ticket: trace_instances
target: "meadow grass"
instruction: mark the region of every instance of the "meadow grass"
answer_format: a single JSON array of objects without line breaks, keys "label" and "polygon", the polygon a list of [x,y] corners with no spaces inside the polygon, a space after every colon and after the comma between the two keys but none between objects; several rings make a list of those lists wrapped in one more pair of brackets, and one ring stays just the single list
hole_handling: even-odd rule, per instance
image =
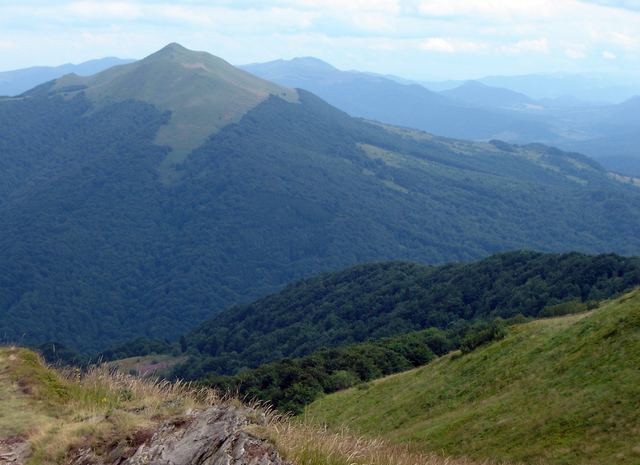
[{"label": "meadow grass", "polygon": [[636,290],[585,314],[541,320],[512,327],[507,338],[466,355],[450,354],[427,366],[370,383],[367,389],[352,389],[321,398],[307,409],[306,415],[335,429],[347,426],[360,434],[386,438],[394,443],[407,445],[411,450],[442,451],[447,454],[468,456],[480,460],[488,458],[538,464],[574,465],[611,463],[637,465],[640,461],[640,290]]}]

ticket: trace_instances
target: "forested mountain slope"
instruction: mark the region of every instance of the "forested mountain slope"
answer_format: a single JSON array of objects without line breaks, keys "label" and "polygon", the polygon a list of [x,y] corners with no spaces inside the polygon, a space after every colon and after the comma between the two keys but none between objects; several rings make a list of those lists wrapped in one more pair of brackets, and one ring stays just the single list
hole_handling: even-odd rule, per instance
[{"label": "forested mountain slope", "polygon": [[455,328],[456,324],[477,320],[491,320],[497,317],[508,318],[518,315],[537,317],[555,313],[555,305],[570,301],[574,306],[611,297],[640,283],[640,259],[619,257],[614,255],[588,256],[577,254],[545,254],[528,252],[497,255],[474,263],[429,267],[407,263],[387,263],[359,266],[339,272],[325,274],[287,287],[282,291],[245,306],[235,307],[220,313],[185,337],[182,344],[190,354],[190,358],[177,373],[180,377],[197,378],[212,374],[233,373],[245,367],[252,367],[287,357],[299,357],[327,347],[336,347],[432,327]]},{"label": "forested mountain slope", "polygon": [[231,304],[248,302],[297,279],[359,263],[384,260],[411,260],[430,264],[475,259],[500,251],[526,248],[553,251],[640,253],[640,189],[616,181],[590,159],[539,145],[522,146],[456,141],[352,118],[307,92],[287,89],[251,76],[210,55],[189,51],[174,44],[139,62],[120,66],[88,78],[68,76],[36,88],[21,97],[0,100],[0,252],[0,338],[34,344],[55,340],[84,351],[97,350],[141,335],[174,338]]}]

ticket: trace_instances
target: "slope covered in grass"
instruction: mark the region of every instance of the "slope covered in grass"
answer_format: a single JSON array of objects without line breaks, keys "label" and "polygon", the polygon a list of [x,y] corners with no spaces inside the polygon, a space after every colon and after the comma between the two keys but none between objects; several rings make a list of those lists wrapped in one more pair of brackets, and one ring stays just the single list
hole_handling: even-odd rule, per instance
[{"label": "slope covered in grass", "polygon": [[334,394],[317,401],[308,408],[308,415],[334,426],[345,424],[360,432],[376,435],[423,450],[443,450],[447,453],[534,463],[572,464],[638,464],[640,460],[640,291],[636,290],[587,314],[538,321],[514,327],[506,339],[464,356],[453,354],[424,367],[380,380],[367,389],[352,389]]}]

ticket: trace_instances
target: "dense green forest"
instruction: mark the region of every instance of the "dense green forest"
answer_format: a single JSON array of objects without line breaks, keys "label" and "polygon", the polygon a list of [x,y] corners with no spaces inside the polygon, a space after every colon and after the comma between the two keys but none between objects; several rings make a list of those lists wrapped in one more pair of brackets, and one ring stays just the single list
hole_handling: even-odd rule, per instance
[{"label": "dense green forest", "polygon": [[247,305],[232,308],[217,315],[183,338],[182,345],[191,356],[189,362],[178,369],[175,375],[186,378],[198,378],[210,373],[226,374],[285,358],[304,356],[323,348],[332,348],[434,327],[447,328],[462,321],[491,320],[498,317],[511,318],[520,315],[527,317],[547,316],[563,312],[560,303],[569,303],[566,313],[587,309],[589,302],[608,298],[640,284],[640,259],[619,257],[615,255],[547,254],[531,252],[515,252],[495,256],[469,264],[455,264],[432,267],[415,264],[394,262],[358,266],[339,272],[326,274],[288,286],[282,291]]},{"label": "dense green forest", "polygon": [[[219,78],[173,61],[164,64],[160,53],[150,68],[137,63],[130,87],[126,64],[117,75],[99,75],[100,88],[46,84],[20,98],[0,100],[0,251],[0,339],[34,345],[54,341],[87,354],[140,336],[173,340],[221,310],[269,294],[294,281],[360,263],[389,260],[406,260],[431,264],[478,259],[496,252],[526,248],[547,251],[615,252],[630,255],[640,253],[640,190],[611,179],[599,166],[585,157],[540,146],[517,146],[456,141],[352,118],[302,90],[296,103],[273,95],[211,135],[199,148],[172,164],[171,144],[158,144],[158,132],[174,124],[175,112],[152,105],[159,89],[177,93],[161,100],[185,103],[181,96],[212,99]],[[310,332],[304,329],[290,342],[301,345],[298,353],[279,346],[270,334],[260,346],[248,325],[249,348],[243,348],[244,333],[236,332],[226,338],[193,336],[192,345],[215,357],[241,346],[241,361],[215,362],[227,372],[264,362],[263,356],[247,355],[259,346],[274,357],[302,355],[322,346],[354,342],[419,329],[427,325],[445,325],[452,319],[444,306],[408,322],[397,314],[378,327],[378,317],[355,324],[352,335],[333,328],[333,317],[309,322],[309,328],[327,327],[319,346],[306,340]],[[183,83],[198,80],[199,86],[174,88],[169,74],[153,72],[177,66]],[[96,104],[91,95],[108,88],[126,90],[126,99],[116,92]],[[190,63],[203,58],[184,51],[181,56]],[[215,59],[224,78],[230,65]],[[234,105],[233,98],[219,104]]]}]

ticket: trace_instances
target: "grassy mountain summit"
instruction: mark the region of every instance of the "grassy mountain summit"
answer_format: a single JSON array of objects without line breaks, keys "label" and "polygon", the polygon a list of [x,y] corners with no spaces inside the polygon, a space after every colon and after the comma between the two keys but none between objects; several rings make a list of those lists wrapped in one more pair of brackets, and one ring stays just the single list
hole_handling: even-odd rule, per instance
[{"label": "grassy mountain summit", "polygon": [[[522,249],[640,254],[640,189],[611,179],[601,167],[584,156],[539,145],[515,146],[499,142],[479,143],[465,142],[352,118],[306,91],[291,92],[236,70],[215,57],[171,46],[145,59],[88,78],[66,77],[16,98],[0,100],[0,218],[0,288],[0,337],[32,344],[54,341],[88,352],[141,336],[176,338],[229,305],[249,302],[298,279],[360,263],[388,260],[409,260],[431,264],[480,258],[501,251]],[[194,146],[193,150],[176,160],[175,155]]]},{"label": "grassy mountain summit", "polygon": [[586,314],[537,321],[513,328],[506,339],[464,356],[454,354],[418,369],[396,375],[374,382],[369,389],[352,389],[327,396],[311,405],[307,415],[335,426],[348,425],[358,431],[385,437],[395,442],[411,444],[413,448],[436,450],[475,457],[535,464],[539,463],[595,465],[604,463],[637,464],[640,459],[640,448],[637,441],[640,425],[638,406],[640,402],[640,290],[635,290]]},{"label": "grassy mountain summit", "polygon": [[276,95],[288,101],[297,101],[297,95],[295,91],[258,78],[231,65],[222,59],[205,52],[190,51],[175,42],[140,61],[112,68],[90,77],[67,75],[56,81],[49,92],[62,92],[69,96],[79,92],[84,93],[91,101],[103,106],[109,103],[134,99],[152,104],[162,111],[171,111],[171,116],[167,124],[160,129],[155,140],[157,144],[170,146],[173,150],[172,161],[178,161],[204,142],[207,137],[229,124],[238,122],[244,114],[272,95]]}]

